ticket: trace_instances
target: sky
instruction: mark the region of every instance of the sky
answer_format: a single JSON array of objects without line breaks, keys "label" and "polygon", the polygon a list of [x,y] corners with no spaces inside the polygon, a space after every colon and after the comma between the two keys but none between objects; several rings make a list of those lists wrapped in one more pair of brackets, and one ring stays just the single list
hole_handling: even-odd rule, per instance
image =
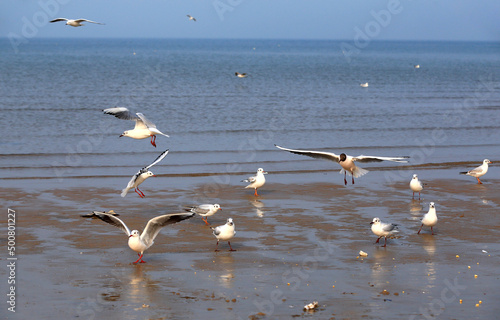
[{"label": "sky", "polygon": [[[361,41],[365,39],[376,40],[439,40],[462,41],[500,41],[500,0],[494,0],[213,0],[0,0],[0,37],[23,41],[35,38],[79,38],[199,38],[264,39],[323,39]],[[47,22],[57,17],[72,18],[84,18],[106,24],[104,25],[91,24],[77,28],[66,26],[63,22],[53,23]],[[187,13],[196,18],[196,22],[188,20]]]}]

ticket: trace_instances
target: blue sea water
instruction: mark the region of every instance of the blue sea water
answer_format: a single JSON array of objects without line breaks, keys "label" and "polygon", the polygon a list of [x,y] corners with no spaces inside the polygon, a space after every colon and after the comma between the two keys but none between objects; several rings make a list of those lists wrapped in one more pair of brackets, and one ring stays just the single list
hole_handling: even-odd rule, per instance
[{"label": "blue sea water", "polygon": [[[484,158],[500,159],[500,44],[475,42],[373,42],[349,59],[343,55],[339,41],[241,40],[33,39],[16,54],[7,40],[0,40],[0,102],[4,123],[0,128],[2,155],[0,162],[0,176],[13,180],[56,179],[67,177],[109,177],[128,176],[149,163],[164,149],[170,149],[170,155],[155,169],[163,173],[183,176],[228,173],[232,165],[238,164],[237,171],[252,173],[260,165],[271,172],[310,170],[339,170],[332,164],[286,153],[275,148],[274,144],[294,148],[386,156],[410,155],[414,166],[433,165],[459,168],[480,164]],[[100,110],[116,106],[126,107],[135,112],[141,112],[171,138],[158,137],[156,150],[148,141],[117,137],[124,131],[133,128],[133,122],[120,120],[105,114]],[[248,78],[236,78],[234,72],[247,72]],[[359,87],[364,82],[370,83],[368,88]]]}]

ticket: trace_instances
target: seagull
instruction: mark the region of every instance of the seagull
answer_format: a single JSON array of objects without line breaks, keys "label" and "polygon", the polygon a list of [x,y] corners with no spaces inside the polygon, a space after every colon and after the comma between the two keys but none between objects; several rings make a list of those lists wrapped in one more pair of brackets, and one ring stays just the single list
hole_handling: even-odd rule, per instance
[{"label": "seagull", "polygon": [[293,153],[307,156],[315,158],[320,158],[337,162],[341,165],[342,168],[339,173],[341,174],[344,173],[344,181],[346,186],[347,184],[346,174],[349,173],[352,177],[352,184],[354,184],[354,177],[358,178],[367,173],[369,171],[356,166],[354,162],[356,161],[361,162],[373,162],[390,161],[403,163],[407,163],[408,156],[400,157],[389,157],[367,156],[362,155],[355,157],[350,156],[343,153],[337,155],[333,153],[327,152],[314,151],[302,150],[290,149],[282,147],[275,145],[277,148]]},{"label": "seagull", "polygon": [[400,232],[398,230],[394,230],[397,228],[397,225],[390,223],[382,223],[380,219],[377,217],[378,218],[374,218],[372,222],[370,223],[372,232],[379,237],[375,243],[379,243],[380,238],[384,236],[385,240],[383,247],[386,247],[386,238],[394,233]]},{"label": "seagull", "polygon": [[460,172],[460,174],[463,174],[472,176],[477,178],[478,182],[478,184],[482,184],[482,183],[479,178],[480,177],[486,174],[488,170],[488,164],[492,163],[488,159],[484,159],[482,165],[476,168],[466,172]]},{"label": "seagull", "polygon": [[156,177],[149,169],[150,168],[159,162],[167,155],[169,150],[163,152],[149,165],[139,170],[131,179],[128,184],[126,188],[122,190],[121,197],[125,197],[130,189],[134,188],[136,193],[142,198],[146,197],[145,196],[142,191],[137,187],[151,176]]},{"label": "seagull", "polygon": [[152,246],[156,237],[162,228],[167,225],[176,223],[194,216],[194,213],[176,213],[161,215],[149,220],[141,235],[138,230],[130,230],[125,223],[114,215],[102,212],[94,211],[92,217],[96,217],[106,222],[119,228],[125,232],[129,238],[128,244],[131,249],[138,253],[139,259],[132,263],[146,263],[142,259],[144,252]]},{"label": "seagull", "polygon": [[254,188],[255,190],[255,196],[259,196],[257,192],[257,189],[261,187],[265,184],[265,174],[268,174],[268,172],[264,172],[263,168],[258,168],[257,172],[255,176],[252,176],[244,180],[241,181],[244,182],[250,182],[250,184],[244,188]]},{"label": "seagull", "polygon": [[157,129],[155,124],[150,121],[141,113],[132,114],[127,108],[123,107],[114,107],[114,108],[103,109],[103,113],[112,115],[120,119],[127,120],[133,120],[136,122],[133,130],[128,130],[123,133],[120,137],[125,136],[130,137],[134,139],[143,139],[151,137],[151,144],[156,148],[156,135],[159,134],[168,137],[170,137]]},{"label": "seagull", "polygon": [[417,192],[419,193],[419,201],[420,199],[420,192],[423,188],[423,187],[422,183],[418,180],[418,178],[417,174],[413,174],[413,177],[409,184],[410,188],[413,192],[413,200],[414,198],[414,193]]},{"label": "seagull", "polygon": [[[201,216],[206,225],[210,225],[209,224],[207,220],[208,217],[214,215],[217,211],[222,210],[219,204],[201,204],[203,205],[195,206],[189,206],[184,208],[184,210],[197,214]],[[207,217],[204,220],[203,217]]]},{"label": "seagull", "polygon": [[415,70],[416,69],[419,69],[420,67],[420,65],[416,64],[418,65],[414,65]]},{"label": "seagull", "polygon": [[360,84],[361,87],[365,88],[369,86],[368,82]]},{"label": "seagull", "polygon": [[422,220],[422,224],[417,234],[420,234],[420,230],[421,231],[423,226],[430,226],[432,235],[433,235],[433,226],[435,226],[438,220],[436,213],[435,205],[434,202],[430,202],[429,205],[429,209],[428,213],[425,214]]},{"label": "seagull", "polygon": [[55,19],[50,21],[50,23],[58,22],[62,21],[66,21],[66,25],[69,25],[73,27],[77,27],[84,26],[84,25],[80,23],[85,22],[86,22],[103,25],[105,24],[85,19],[71,19],[61,18],[57,18]]},{"label": "seagull", "polygon": [[233,249],[232,248],[229,240],[233,238],[236,232],[235,231],[235,226],[233,222],[232,218],[228,218],[226,224],[215,228],[211,227],[212,230],[214,235],[217,239],[217,243],[215,251],[219,251],[218,249],[218,245],[220,240],[224,241],[228,241],[228,242],[230,249],[229,251],[237,251]]},{"label": "seagull", "polygon": [[196,19],[190,15],[187,15],[187,17],[190,18],[188,19],[193,21],[196,22]]},{"label": "seagull", "polygon": [[244,73],[235,72],[235,75],[240,78],[244,78],[248,76],[246,75],[248,74]]},{"label": "seagull", "polygon": [[115,213],[114,210],[109,210],[107,213],[102,211],[92,211],[92,213],[83,215],[80,216],[83,217],[88,218],[93,217],[97,214],[109,214],[115,216],[119,216],[119,214]]}]

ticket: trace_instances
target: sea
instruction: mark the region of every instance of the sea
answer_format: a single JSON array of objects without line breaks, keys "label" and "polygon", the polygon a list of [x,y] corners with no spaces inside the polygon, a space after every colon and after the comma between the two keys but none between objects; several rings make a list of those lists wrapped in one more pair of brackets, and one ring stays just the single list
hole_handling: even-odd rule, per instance
[{"label": "sea", "polygon": [[[276,177],[310,172],[309,177],[342,183],[338,164],[292,154],[277,149],[275,145],[291,148],[332,152],[337,154],[387,156],[410,156],[409,162],[404,168],[413,170],[446,169],[455,174],[479,166],[486,157],[492,161],[500,159],[500,42],[436,42],[374,41],[363,48],[346,54],[343,41],[291,40],[102,39],[31,39],[14,50],[7,39],[1,39],[0,44],[0,105],[4,123],[0,128],[1,143],[0,176],[4,186],[30,188],[69,188],[83,185],[121,188],[136,171],[152,162],[164,150],[169,149],[168,157],[151,169],[157,175],[173,178],[177,187],[210,181],[239,185],[241,180],[261,167]],[[124,106],[134,113],[141,112],[169,137],[157,136],[155,149],[148,139],[138,140],[118,136],[133,127],[135,123],[104,114],[102,109]],[[409,181],[411,174],[394,163],[365,164],[370,169],[397,170],[391,177]],[[248,74],[245,78],[235,77],[236,72]]]}]

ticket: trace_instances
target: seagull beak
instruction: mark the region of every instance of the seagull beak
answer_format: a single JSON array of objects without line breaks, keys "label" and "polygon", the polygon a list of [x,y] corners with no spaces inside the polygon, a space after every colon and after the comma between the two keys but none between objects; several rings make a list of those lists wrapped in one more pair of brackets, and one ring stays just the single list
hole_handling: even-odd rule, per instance
[{"label": "seagull beak", "polygon": [[129,238],[132,237],[132,233],[131,235],[130,233]]},{"label": "seagull beak", "polygon": [[122,137],[124,135],[122,134],[118,137]]},{"label": "seagull beak", "polygon": [[222,208],[219,208],[219,210],[222,210]]},{"label": "seagull beak", "polygon": [[151,176],[156,177],[156,175],[153,175]]},{"label": "seagull beak", "polygon": [[369,223],[371,224],[370,225],[374,223],[373,221]]}]

